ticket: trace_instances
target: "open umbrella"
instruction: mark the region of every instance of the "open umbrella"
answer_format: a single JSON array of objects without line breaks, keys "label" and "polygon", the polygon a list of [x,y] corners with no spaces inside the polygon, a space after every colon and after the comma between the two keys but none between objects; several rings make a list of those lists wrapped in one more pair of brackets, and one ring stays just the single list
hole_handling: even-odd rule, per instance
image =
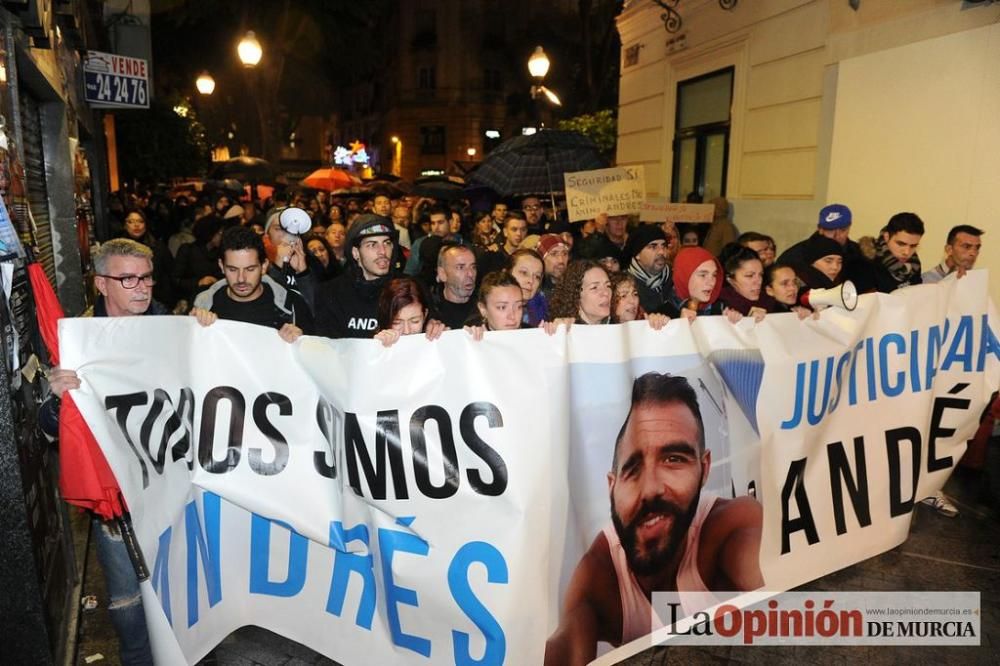
[{"label": "open umbrella", "polygon": [[559,192],[563,191],[564,173],[603,168],[607,166],[596,145],[587,137],[577,132],[560,130],[543,129],[531,135],[519,136],[504,142],[487,155],[470,177],[471,182],[487,186],[502,196],[512,196]]},{"label": "open umbrella", "polygon": [[304,186],[327,191],[332,191],[361,185],[360,179],[340,169],[330,168],[322,168],[316,170],[301,181]]},{"label": "open umbrella", "polygon": [[403,181],[391,181],[381,178],[366,181],[363,187],[373,193],[373,195],[383,195],[392,198],[399,198],[412,192],[412,185]]},{"label": "open umbrella", "polygon": [[465,180],[457,176],[426,176],[415,180],[412,193],[418,196],[450,201],[458,200],[464,197]]},{"label": "open umbrella", "polygon": [[237,156],[221,163],[212,170],[212,178],[220,180],[230,178],[246,182],[260,183],[274,181],[274,170],[270,163],[261,158],[248,156]]}]

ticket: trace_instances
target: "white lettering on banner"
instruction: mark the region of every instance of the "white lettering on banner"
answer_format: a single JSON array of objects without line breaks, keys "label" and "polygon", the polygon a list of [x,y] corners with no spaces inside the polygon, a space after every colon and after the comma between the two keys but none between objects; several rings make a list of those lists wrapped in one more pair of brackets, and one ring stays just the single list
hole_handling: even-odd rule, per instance
[{"label": "white lettering on banner", "polygon": [[[767,589],[786,590],[894,546],[906,538],[913,504],[945,483],[1000,376],[996,313],[987,300],[987,275],[975,270],[963,278],[882,295],[865,295],[854,312],[829,308],[815,320],[780,314],[732,325],[724,317],[702,317],[654,331],[646,324],[582,327],[552,337],[539,330],[489,333],[478,343],[459,330],[436,341],[406,335],[388,350],[372,340],[328,340],[306,337],[289,346],[267,328],[222,321],[204,329],[187,317],[90,318],[60,320],[62,364],[79,369],[84,386],[73,395],[121,485],[152,572],[148,611],[157,655],[181,654],[192,664],[232,631],[249,622],[285,634],[342,663],[539,663],[558,620],[564,581],[582,559],[585,545],[609,523],[607,474],[636,377],[651,371],[682,377],[698,399],[711,466],[704,489],[726,501],[751,489],[763,510],[759,566]],[[649,645],[648,638],[614,652],[621,659]]]},{"label": "white lettering on banner", "polygon": [[378,326],[377,319],[373,318],[351,317],[348,323],[348,328],[352,330],[375,331]]}]

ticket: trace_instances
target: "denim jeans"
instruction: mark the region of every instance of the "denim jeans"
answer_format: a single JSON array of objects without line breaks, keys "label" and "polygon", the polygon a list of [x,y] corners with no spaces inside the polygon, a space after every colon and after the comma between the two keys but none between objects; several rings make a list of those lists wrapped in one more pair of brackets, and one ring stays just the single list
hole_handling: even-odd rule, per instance
[{"label": "denim jeans", "polygon": [[108,608],[110,617],[118,638],[121,663],[126,666],[141,665],[152,665],[153,661],[137,576],[130,557],[115,521],[105,521],[95,518],[93,522],[93,531],[96,542],[96,553],[105,578],[106,590],[110,600]]}]

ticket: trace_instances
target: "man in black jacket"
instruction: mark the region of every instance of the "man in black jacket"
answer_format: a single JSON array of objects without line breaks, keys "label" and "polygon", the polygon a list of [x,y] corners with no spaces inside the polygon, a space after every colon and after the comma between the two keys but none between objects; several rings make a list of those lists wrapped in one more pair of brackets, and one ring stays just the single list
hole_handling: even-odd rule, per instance
[{"label": "man in black jacket", "polygon": [[300,295],[268,275],[268,263],[262,238],[248,227],[239,226],[228,229],[223,235],[221,247],[222,257],[219,262],[225,277],[196,296],[192,313],[202,325],[210,325],[219,318],[255,324],[275,328],[284,341],[292,342],[304,333],[312,333],[313,325],[312,313]]},{"label": "man in black jacket", "polygon": [[[842,246],[844,259],[842,273],[844,278],[853,282],[859,293],[866,293],[876,288],[872,265],[865,256],[859,244],[849,238],[852,221],[852,213],[846,205],[834,203],[823,207],[819,212],[816,230],[810,238],[818,235],[832,239]],[[792,245],[779,256],[778,263],[794,266],[803,264],[809,238]]]},{"label": "man in black jacket", "polygon": [[397,237],[391,218],[366,213],[356,220],[348,233],[346,241],[349,252],[344,273],[332,281],[322,284],[316,303],[316,321],[318,334],[334,338],[373,338],[377,328],[376,312],[378,296],[383,286],[392,276],[392,259]]}]

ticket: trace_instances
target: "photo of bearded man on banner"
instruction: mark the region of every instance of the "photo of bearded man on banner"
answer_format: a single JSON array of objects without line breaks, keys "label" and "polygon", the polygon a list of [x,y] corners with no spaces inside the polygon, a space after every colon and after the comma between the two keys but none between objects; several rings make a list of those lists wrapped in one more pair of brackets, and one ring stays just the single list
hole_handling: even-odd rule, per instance
[{"label": "photo of bearded man on banner", "polygon": [[[762,520],[761,504],[752,496],[736,493],[735,468],[740,488],[755,488],[756,470],[749,470],[745,460],[758,442],[753,424],[745,417],[746,408],[726,409],[740,402],[706,363],[671,372],[646,372],[633,379],[630,391],[614,393],[618,396],[631,396],[624,419],[608,420],[598,432],[611,443],[599,447],[604,454],[603,507],[598,517],[587,501],[586,516],[576,516],[590,543],[574,565],[565,567],[572,574],[563,592],[559,627],[547,643],[546,663],[584,663],[596,657],[599,642],[617,646],[646,635],[663,625],[651,605],[652,592],[680,591],[684,615],[718,604],[736,592],[760,588],[764,583],[758,560]],[[682,358],[660,359],[657,365],[685,366]],[[592,433],[596,424],[585,424],[576,433]],[[591,474],[588,478],[588,495],[595,493]],[[594,406],[576,414],[598,413]],[[613,424],[620,424],[616,434],[608,433]],[[740,434],[736,442],[729,435],[731,430]],[[590,461],[588,472],[594,471],[598,463]],[[722,364],[731,369],[731,357]],[[584,452],[596,447],[582,446]]]}]

